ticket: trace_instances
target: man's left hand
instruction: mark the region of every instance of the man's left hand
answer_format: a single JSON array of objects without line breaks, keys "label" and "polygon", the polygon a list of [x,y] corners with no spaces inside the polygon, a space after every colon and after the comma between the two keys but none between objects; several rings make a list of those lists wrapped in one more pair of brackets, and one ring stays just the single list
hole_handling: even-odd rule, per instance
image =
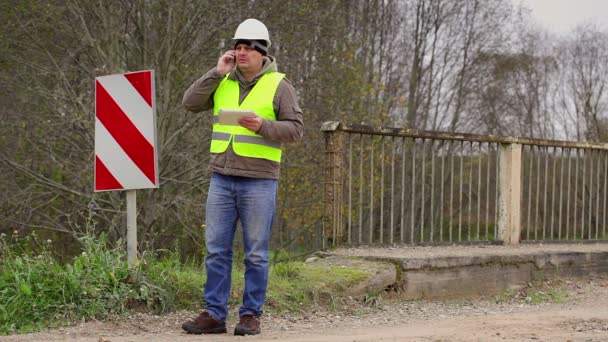
[{"label": "man's left hand", "polygon": [[247,115],[239,119],[238,123],[243,127],[244,127],[253,132],[256,133],[260,130],[262,122],[262,120],[259,116],[255,115]]}]

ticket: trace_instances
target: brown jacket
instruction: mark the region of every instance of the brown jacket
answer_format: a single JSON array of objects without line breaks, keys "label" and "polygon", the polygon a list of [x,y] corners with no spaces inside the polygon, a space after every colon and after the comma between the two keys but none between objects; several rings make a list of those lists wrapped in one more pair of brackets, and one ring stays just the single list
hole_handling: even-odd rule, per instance
[{"label": "brown jacket", "polygon": [[[261,129],[257,133],[268,139],[284,143],[292,142],[300,139],[303,134],[303,117],[294,88],[287,79],[283,79],[280,83],[274,97],[273,104],[277,117],[276,121],[262,119]],[[223,153],[211,153],[209,168],[210,171],[226,175],[250,177],[255,178],[279,179],[280,163],[264,159],[244,157],[236,155],[231,146]],[[182,102],[185,108],[192,112],[199,112],[211,109],[215,106],[213,100],[215,90],[224,77],[214,67],[191,85],[185,93]],[[259,74],[250,82],[244,79],[236,67],[228,76],[234,80],[238,80],[240,87],[240,94],[239,103],[242,103],[253,87],[264,73],[277,71],[277,66],[274,57],[269,56],[264,59],[264,64]]]}]

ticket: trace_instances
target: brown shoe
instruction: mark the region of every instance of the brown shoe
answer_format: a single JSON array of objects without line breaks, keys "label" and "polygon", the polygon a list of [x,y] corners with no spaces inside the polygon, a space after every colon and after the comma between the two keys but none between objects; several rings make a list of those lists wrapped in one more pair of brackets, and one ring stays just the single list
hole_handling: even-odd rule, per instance
[{"label": "brown shoe", "polygon": [[240,317],[240,321],[236,326],[234,331],[234,335],[244,336],[247,335],[256,335],[261,333],[260,322],[259,318],[253,315],[244,315]]},{"label": "brown shoe", "polygon": [[189,333],[196,334],[215,334],[226,333],[227,331],[225,322],[220,321],[216,319],[209,315],[209,313],[205,311],[193,320],[189,320],[182,324],[182,329]]}]

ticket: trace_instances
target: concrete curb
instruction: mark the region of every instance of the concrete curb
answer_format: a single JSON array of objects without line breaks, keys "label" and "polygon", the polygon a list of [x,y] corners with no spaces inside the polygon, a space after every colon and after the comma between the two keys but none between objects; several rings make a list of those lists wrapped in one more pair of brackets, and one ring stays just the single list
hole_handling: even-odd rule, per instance
[{"label": "concrete curb", "polygon": [[[351,260],[364,260],[371,263],[366,268],[380,270],[375,274],[371,274],[368,280],[356,286],[353,292],[359,294],[371,291],[383,290],[392,287],[400,290],[400,297],[406,299],[443,298],[490,294],[495,294],[511,288],[521,287],[532,281],[554,279],[562,277],[580,277],[608,273],[608,252],[571,252],[531,253],[519,255],[494,255],[490,254],[478,256],[447,256],[432,258],[413,258],[369,256],[347,257],[335,255],[325,258],[326,262],[342,264],[348,263],[348,267],[357,267],[357,263]],[[386,269],[389,264],[393,266],[394,274]],[[374,278],[382,277],[382,282]],[[394,284],[388,284],[392,278]]]}]

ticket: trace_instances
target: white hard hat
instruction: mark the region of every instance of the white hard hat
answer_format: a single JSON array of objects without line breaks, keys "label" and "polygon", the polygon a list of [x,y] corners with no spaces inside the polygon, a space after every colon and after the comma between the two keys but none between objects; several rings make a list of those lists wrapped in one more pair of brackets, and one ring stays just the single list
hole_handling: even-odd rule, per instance
[{"label": "white hard hat", "polygon": [[244,21],[237,27],[233,40],[262,40],[266,42],[266,47],[270,47],[271,43],[267,27],[259,20],[250,18]]}]

